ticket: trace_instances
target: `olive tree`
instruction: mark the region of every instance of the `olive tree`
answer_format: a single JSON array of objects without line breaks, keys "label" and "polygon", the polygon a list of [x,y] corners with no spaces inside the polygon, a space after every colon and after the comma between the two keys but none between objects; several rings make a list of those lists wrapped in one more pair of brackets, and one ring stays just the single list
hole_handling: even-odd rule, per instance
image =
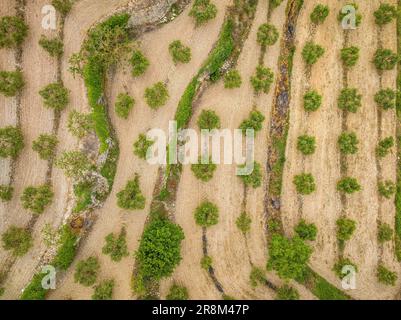
[{"label": "olive tree", "polygon": [[47,206],[51,203],[54,195],[49,185],[37,186],[39,187],[30,186],[24,189],[21,199],[23,208],[27,209],[31,211],[35,214],[42,214]]},{"label": "olive tree", "polygon": [[57,136],[53,134],[42,134],[34,141],[33,142],[32,149],[38,153],[40,158],[43,160],[49,160],[53,159],[55,155],[58,142]]},{"label": "olive tree", "polygon": [[75,110],[74,110],[69,113],[67,123],[67,127],[70,133],[74,136],[80,139],[86,136],[93,128],[93,122],[92,118],[90,114],[81,113]]},{"label": "olive tree", "polygon": [[210,20],[215,18],[217,14],[217,9],[216,5],[209,0],[195,0],[193,5],[189,13],[189,15],[195,19],[195,23],[197,27],[206,23]]},{"label": "olive tree", "polygon": [[0,157],[3,158],[11,157],[12,158],[16,158],[24,147],[24,139],[21,130],[16,127],[8,126],[0,129]]},{"label": "olive tree", "polygon": [[257,34],[257,41],[260,45],[265,46],[270,46],[274,45],[277,41],[279,37],[279,34],[276,27],[272,25],[266,23],[259,26]]},{"label": "olive tree", "polygon": [[18,46],[22,44],[28,33],[28,26],[22,18],[15,16],[5,16],[0,19],[0,48],[13,48]]},{"label": "olive tree", "polygon": [[14,96],[21,91],[25,84],[22,73],[22,72],[18,70],[16,71],[0,71],[0,93],[7,97],[11,97]]},{"label": "olive tree", "polygon": [[48,85],[38,92],[42,96],[44,105],[49,108],[60,111],[66,107],[69,102],[69,90],[64,87],[61,83],[53,83]]},{"label": "olive tree", "polygon": [[204,201],[196,208],[195,213],[195,220],[197,224],[203,227],[209,227],[217,224],[218,223],[219,211],[216,205],[212,203],[209,201]]},{"label": "olive tree", "polygon": [[33,240],[31,234],[28,229],[21,228],[14,226],[10,226],[2,235],[2,240],[3,248],[8,251],[12,251],[12,254],[17,257],[25,255],[33,245]]}]

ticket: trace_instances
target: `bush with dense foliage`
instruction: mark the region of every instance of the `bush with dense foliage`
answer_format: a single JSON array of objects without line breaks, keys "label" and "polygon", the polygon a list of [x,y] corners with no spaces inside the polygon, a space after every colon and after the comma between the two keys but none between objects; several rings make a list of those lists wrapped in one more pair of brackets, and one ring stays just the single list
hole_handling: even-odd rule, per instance
[{"label": "bush with dense foliage", "polygon": [[65,271],[69,268],[73,261],[76,253],[78,236],[77,236],[72,228],[68,224],[64,224],[59,232],[59,239],[58,244],[57,251],[52,263],[55,267]]},{"label": "bush with dense foliage", "polygon": [[338,108],[349,112],[356,113],[359,108],[361,107],[361,103],[362,95],[358,93],[357,89],[353,88],[344,88],[346,89],[342,89],[340,95],[338,99]]},{"label": "bush with dense foliage", "polygon": [[376,67],[379,71],[392,70],[397,64],[399,60],[398,54],[389,49],[377,49],[377,50],[374,56],[374,60],[373,61]]},{"label": "bush with dense foliage", "polygon": [[316,186],[315,181],[312,175],[308,173],[301,173],[303,174],[296,175],[293,180],[293,182],[295,186],[298,193],[304,195],[308,195],[312,193],[316,190]]},{"label": "bush with dense foliage", "polygon": [[92,118],[90,114],[81,113],[75,110],[74,110],[69,113],[67,123],[67,127],[70,133],[74,136],[80,139],[81,139],[87,135],[93,128],[93,122]]},{"label": "bush with dense foliage", "polygon": [[144,209],[146,200],[140,189],[139,182],[139,175],[135,174],[134,180],[129,180],[123,190],[117,193],[117,205],[121,208],[131,210],[135,210]]},{"label": "bush with dense foliage", "polygon": [[258,29],[257,36],[257,41],[260,45],[265,46],[270,46],[274,45],[277,41],[279,37],[279,33],[274,25],[270,25],[270,24],[265,23],[261,25],[260,25]]},{"label": "bush with dense foliage", "polygon": [[319,45],[316,44],[310,41],[308,42],[307,42],[302,51],[302,56],[304,60],[307,65],[312,65],[316,63],[320,57],[322,57],[325,52],[325,49]]},{"label": "bush with dense foliage", "polygon": [[395,144],[394,142],[394,138],[392,136],[384,138],[380,141],[379,142],[377,147],[376,148],[376,155],[380,158],[382,158],[388,155],[391,151]]},{"label": "bush with dense foliage", "polygon": [[306,244],[302,239],[297,236],[291,239],[290,239],[278,234],[274,234],[269,245],[269,258],[267,264],[267,269],[276,271],[280,278],[287,280],[288,279],[295,279],[299,280],[304,279],[308,261],[312,252],[312,248]]},{"label": "bush with dense foliage", "polygon": [[169,292],[166,297],[166,300],[188,300],[189,298],[188,291],[186,287],[178,285],[178,284],[175,283],[170,287]]},{"label": "bush with dense foliage", "polygon": [[209,0],[195,0],[193,5],[189,13],[189,16],[193,17],[195,20],[196,26],[199,26],[206,23],[210,20],[215,18],[217,14],[217,9],[216,5]]},{"label": "bush with dense foliage", "polygon": [[55,161],[55,165],[59,168],[62,169],[67,177],[76,178],[84,176],[84,174],[90,170],[92,166],[87,156],[81,151],[69,151],[64,153]]},{"label": "bush with dense foliage", "polygon": [[142,159],[146,159],[146,157],[148,150],[154,143],[154,141],[147,138],[148,137],[144,134],[140,134],[137,140],[134,144],[133,146],[134,152],[135,155]]},{"label": "bush with dense foliage", "polygon": [[194,174],[196,178],[204,182],[206,182],[210,181],[213,177],[214,173],[217,168],[217,164],[213,163],[211,158],[209,158],[208,163],[202,163],[202,157],[199,157],[198,162],[199,163],[193,164],[191,165],[191,169]]},{"label": "bush with dense foliage", "polygon": [[238,70],[229,70],[224,77],[224,87],[227,89],[231,89],[238,88],[240,87],[242,83],[242,79],[240,74]]},{"label": "bush with dense foliage", "polygon": [[308,240],[313,241],[316,239],[317,233],[317,229],[316,225],[312,223],[310,224],[306,223],[306,221],[302,219],[295,228],[295,231],[300,238],[304,240]]},{"label": "bush with dense foliage", "polygon": [[57,136],[53,134],[42,134],[34,141],[33,142],[32,149],[39,154],[39,157],[43,160],[48,160],[53,159],[55,155],[58,142]]},{"label": "bush with dense foliage", "polygon": [[[357,4],[354,1],[353,3],[349,3],[346,5],[351,6],[353,6],[355,10],[356,15],[355,20],[355,25],[356,27],[360,26],[360,25],[362,21],[362,16],[359,12],[359,8]],[[342,22],[344,18],[345,18],[348,13],[343,13],[341,9],[338,15],[338,21],[341,22]]]},{"label": "bush with dense foliage", "polygon": [[297,140],[297,148],[302,154],[306,155],[310,155],[314,153],[316,149],[316,138],[312,136],[304,135],[300,136],[299,136]]},{"label": "bush with dense foliage", "polygon": [[343,268],[346,266],[350,266],[354,268],[357,273],[358,270],[357,265],[347,258],[341,257],[335,264],[333,268],[333,270],[337,276],[341,279],[343,279],[347,274],[348,273],[343,273]]},{"label": "bush with dense foliage", "polygon": [[47,86],[38,92],[42,96],[44,105],[49,108],[61,111],[62,110],[66,107],[69,102],[69,90],[64,87],[61,83],[52,83]]},{"label": "bush with dense foliage", "polygon": [[377,277],[379,282],[384,284],[387,285],[395,286],[396,282],[398,277],[396,272],[393,272],[385,267],[384,265],[379,265],[377,269]]},{"label": "bush with dense foliage", "polygon": [[180,63],[189,63],[191,59],[191,51],[190,47],[186,46],[179,40],[176,40],[171,43],[170,42],[169,49],[170,55],[171,55],[175,64]]},{"label": "bush with dense foliage", "polygon": [[250,283],[253,288],[255,288],[259,285],[257,284],[262,284],[266,282],[265,271],[257,267],[253,266],[251,270],[250,277]]},{"label": "bush with dense foliage", "polygon": [[317,91],[313,90],[306,92],[303,98],[304,102],[304,109],[307,111],[311,112],[316,111],[321,107],[322,103],[322,97]]},{"label": "bush with dense foliage", "polygon": [[112,300],[113,290],[115,283],[114,285],[114,280],[105,280],[95,286],[93,295],[92,296],[92,300]]},{"label": "bush with dense foliage", "polygon": [[121,261],[123,257],[125,257],[129,255],[127,247],[126,238],[126,232],[125,228],[122,228],[119,235],[117,236],[116,236],[112,233],[108,234],[105,239],[106,243],[102,249],[102,253],[106,255],[110,255],[110,257],[113,261],[117,262]]},{"label": "bush with dense foliage", "polygon": [[3,158],[11,157],[12,158],[16,158],[24,146],[24,141],[22,133],[20,129],[12,126],[8,126],[0,129],[0,157]]},{"label": "bush with dense foliage", "polygon": [[329,14],[329,7],[326,5],[319,4],[315,6],[310,16],[311,21],[315,24],[321,24],[325,21]]},{"label": "bush with dense foliage", "polygon": [[63,53],[64,52],[62,40],[56,37],[54,38],[48,38],[43,35],[42,35],[39,41],[39,45],[45,50],[49,53],[50,56],[55,57],[60,57]]},{"label": "bush with dense foliage", "polygon": [[23,88],[25,84],[22,73],[22,72],[18,70],[16,71],[0,71],[0,93],[7,97],[11,97],[16,95]]},{"label": "bush with dense foliage", "polygon": [[181,242],[184,238],[184,234],[180,226],[165,219],[156,219],[148,224],[145,229],[136,254],[141,272],[144,276],[158,280],[164,277],[168,277],[173,273],[174,269],[182,259],[180,251]]},{"label": "bush with dense foliage", "polygon": [[347,241],[350,239],[356,228],[356,222],[350,219],[346,218],[341,218],[336,221],[337,229],[337,239],[340,241]]},{"label": "bush with dense foliage", "polygon": [[13,48],[17,46],[22,44],[28,33],[28,26],[22,18],[15,16],[5,16],[0,19],[0,48]]},{"label": "bush with dense foliage", "polygon": [[202,110],[201,114],[199,115],[197,123],[200,130],[205,129],[206,130],[220,129],[221,125],[219,116],[217,115],[215,111],[211,110]]},{"label": "bush with dense foliage", "polygon": [[34,187],[32,186],[25,188],[21,197],[22,207],[31,211],[35,214],[42,214],[47,206],[51,203],[53,198],[54,194],[51,189],[51,186],[47,185],[42,185],[44,186]]},{"label": "bush with dense foliage", "polygon": [[338,181],[337,186],[337,190],[344,193],[351,194],[359,191],[362,189],[357,180],[357,179],[350,177],[345,177]]},{"label": "bush with dense foliage", "polygon": [[10,201],[12,198],[14,189],[13,188],[13,187],[6,185],[0,185],[0,200],[2,200],[4,202]]},{"label": "bush with dense foliage", "polygon": [[346,67],[351,67],[355,66],[359,59],[359,54],[360,50],[359,48],[354,46],[349,46],[351,47],[348,47],[341,49],[341,59],[343,63]]},{"label": "bush with dense foliage", "polygon": [[[250,174],[240,175],[239,176],[242,180],[245,185],[251,187],[255,189],[261,186],[262,184],[262,175],[261,166],[259,163],[255,162],[254,161],[253,170]],[[242,169],[245,168],[246,164],[243,165],[239,167]]]},{"label": "bush with dense foliage", "polygon": [[239,128],[243,130],[243,134],[246,134],[246,130],[249,129],[253,129],[255,133],[261,130],[262,128],[263,121],[265,120],[265,116],[259,111],[258,110],[254,110],[250,112],[249,117],[242,122]]},{"label": "bush with dense foliage", "polygon": [[14,226],[10,226],[2,235],[3,248],[8,251],[12,251],[13,256],[22,256],[26,254],[32,246],[33,242],[31,234],[28,229],[21,228]]},{"label": "bush with dense foliage", "polygon": [[379,223],[378,228],[378,235],[377,233],[378,241],[381,243],[388,242],[386,241],[391,241],[393,236],[393,230],[388,223]]},{"label": "bush with dense foliage", "polygon": [[200,263],[202,269],[206,270],[207,271],[212,267],[213,261],[212,257],[208,256],[203,256]]},{"label": "bush with dense foliage", "polygon": [[339,137],[337,142],[341,153],[346,154],[354,154],[358,152],[358,147],[359,141],[355,133],[351,132],[343,132]]},{"label": "bush with dense foliage", "polygon": [[195,220],[198,225],[204,227],[210,227],[217,224],[218,223],[219,213],[218,207],[214,204],[209,201],[204,201],[196,208],[195,213]]},{"label": "bush with dense foliage", "polygon": [[298,292],[295,288],[291,287],[288,285],[284,285],[280,287],[279,287],[277,291],[276,301],[277,300],[299,300],[300,296]]},{"label": "bush with dense foliage", "polygon": [[384,110],[395,109],[396,105],[396,101],[397,95],[395,91],[390,88],[386,88],[388,89],[382,89],[378,92],[375,95],[374,99],[378,107],[383,109]]},{"label": "bush with dense foliage", "polygon": [[161,82],[155,83],[152,87],[146,88],[145,93],[145,98],[148,105],[153,109],[157,109],[165,105],[166,104],[169,97],[169,94],[166,85]]},{"label": "bush with dense foliage", "polygon": [[379,7],[374,13],[376,25],[377,24],[380,26],[382,26],[389,23],[394,19],[397,17],[397,8],[393,5],[392,5],[385,3],[381,3]]},{"label": "bush with dense foliage", "polygon": [[250,231],[251,227],[252,220],[250,216],[245,212],[242,212],[240,216],[236,219],[236,225],[239,230],[245,235],[246,234]]},{"label": "bush with dense foliage", "polygon": [[394,182],[390,180],[385,180],[387,181],[380,181],[378,185],[378,190],[379,194],[388,199],[389,199],[395,194],[396,190],[396,186]]},{"label": "bush with dense foliage", "polygon": [[132,68],[132,76],[137,77],[145,73],[148,68],[150,64],[150,62],[140,50],[135,50],[130,60],[130,61]]},{"label": "bush with dense foliage", "polygon": [[76,269],[74,275],[74,281],[88,287],[94,285],[97,279],[98,274],[100,269],[100,265],[98,259],[95,257],[91,256],[85,260],[82,260],[77,263]]},{"label": "bush with dense foliage", "polygon": [[116,100],[115,108],[116,114],[120,117],[124,119],[128,118],[130,112],[134,106],[135,102],[135,100],[127,94],[125,93],[120,93],[117,97],[117,102]]},{"label": "bush with dense foliage", "polygon": [[71,10],[73,5],[73,1],[75,0],[52,0],[52,4],[58,12],[59,12],[64,16],[66,16]]},{"label": "bush with dense foliage", "polygon": [[274,75],[273,71],[269,68],[262,65],[258,65],[256,69],[256,74],[252,76],[250,80],[253,87],[256,93],[258,93],[262,92],[266,94],[268,93],[272,84],[274,79]]}]

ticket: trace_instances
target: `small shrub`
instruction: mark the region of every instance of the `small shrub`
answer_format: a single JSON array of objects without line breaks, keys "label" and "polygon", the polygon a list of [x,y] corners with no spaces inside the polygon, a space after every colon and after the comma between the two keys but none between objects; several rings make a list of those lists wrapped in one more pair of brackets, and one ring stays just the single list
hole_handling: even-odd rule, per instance
[{"label": "small shrub", "polygon": [[50,160],[54,158],[56,152],[56,148],[58,144],[58,140],[56,136],[52,134],[41,134],[38,138],[38,139],[33,142],[32,149],[36,152],[38,152],[39,156],[42,160]]},{"label": "small shrub", "polygon": [[386,199],[390,199],[395,193],[396,191],[396,187],[395,183],[390,180],[385,180],[387,181],[383,181],[379,182],[378,186],[378,190],[379,194],[386,198]]},{"label": "small shrub", "polygon": [[47,86],[38,93],[42,96],[44,105],[49,108],[61,111],[62,110],[66,107],[69,102],[69,91],[62,84],[58,83],[52,83]]},{"label": "small shrub", "polygon": [[351,67],[355,66],[359,59],[359,54],[360,50],[358,47],[352,46],[350,47],[348,47],[341,49],[341,57],[343,64],[347,67]]},{"label": "small shrub", "polygon": [[45,209],[52,201],[54,194],[51,189],[50,185],[42,185],[44,186],[34,187],[30,186],[25,189],[21,197],[22,204],[23,208],[28,209],[35,214],[39,214],[43,213]]},{"label": "small shrub", "polygon": [[73,4],[73,0],[52,0],[52,4],[58,12],[64,16],[65,16],[69,13],[72,8]]},{"label": "small shrub", "polygon": [[133,54],[130,61],[132,68],[132,73],[133,77],[137,77],[140,76],[145,73],[151,63],[149,61],[142,52],[138,50],[135,50]]},{"label": "small shrub", "polygon": [[[254,162],[253,171],[249,174],[245,175],[241,175],[239,176],[242,180],[245,185],[251,187],[255,189],[261,186],[262,184],[262,175],[260,163]],[[239,167],[241,168],[245,168],[246,164],[243,165]]]},{"label": "small shrub", "polygon": [[174,283],[170,288],[169,292],[166,297],[166,300],[188,300],[189,298],[188,291],[186,287],[178,285],[179,284]]},{"label": "small shrub", "polygon": [[391,70],[395,67],[399,60],[399,59],[398,55],[391,50],[389,49],[378,49],[375,54],[374,59],[373,61],[376,67],[379,71]]},{"label": "small shrub", "polygon": [[204,182],[206,182],[210,181],[213,177],[214,173],[217,168],[217,165],[213,163],[211,158],[209,159],[209,163],[205,164],[201,164],[202,158],[203,157],[199,157],[198,162],[197,164],[193,164],[191,165],[191,169],[194,174],[196,178]]},{"label": "small shrub", "polygon": [[302,56],[304,60],[307,65],[311,65],[315,64],[320,57],[322,57],[325,52],[325,49],[319,45],[312,43],[314,42],[308,41],[310,42],[307,42],[302,51]]},{"label": "small shrub", "polygon": [[67,177],[75,178],[84,176],[84,174],[90,170],[92,166],[89,160],[85,154],[81,151],[68,151],[70,152],[65,152],[56,160],[55,164],[58,168],[62,169]]},{"label": "small shrub", "polygon": [[237,228],[245,235],[246,234],[250,231],[252,219],[251,218],[246,212],[242,212],[240,216],[237,218],[236,223]]},{"label": "small shrub", "polygon": [[339,109],[354,113],[358,112],[357,111],[361,106],[361,101],[362,95],[358,94],[357,89],[353,88],[345,88],[344,90],[343,88],[338,99],[338,105]]},{"label": "small shrub", "polygon": [[145,205],[145,198],[142,193],[140,189],[139,182],[139,175],[135,174],[134,180],[129,180],[126,185],[124,190],[120,191],[117,195],[117,205],[121,208],[131,210],[135,210],[144,209]]},{"label": "small shrub", "polygon": [[306,155],[310,155],[314,153],[316,149],[316,141],[315,137],[310,136],[306,135],[302,135],[304,136],[299,136],[297,142],[297,148],[302,154]]},{"label": "small shrub", "polygon": [[13,255],[18,257],[26,254],[32,246],[33,242],[32,237],[30,233],[27,229],[21,228],[14,226],[10,226],[2,235],[3,248],[8,251],[12,251]]},{"label": "small shrub", "polygon": [[394,233],[392,229],[389,224],[385,223],[379,223],[378,230],[378,240],[381,244],[382,243],[392,240],[393,234]]},{"label": "small shrub", "polygon": [[207,271],[212,267],[213,260],[212,259],[210,256],[204,256],[203,258],[202,256],[201,263],[201,268]]},{"label": "small shrub", "polygon": [[276,27],[272,25],[266,23],[259,26],[257,34],[257,41],[260,45],[265,46],[270,46],[274,45],[277,41],[279,37],[279,34]]},{"label": "small shrub", "polygon": [[254,266],[253,266],[251,270],[250,277],[250,283],[252,287],[256,288],[259,285],[257,284],[262,284],[267,281],[266,280],[265,274],[264,270],[261,269]]},{"label": "small shrub", "polygon": [[395,6],[385,3],[386,4],[381,3],[379,7],[374,13],[376,25],[377,24],[380,26],[382,26],[389,23],[394,19],[397,17],[397,10]]},{"label": "small shrub", "polygon": [[144,134],[140,134],[137,140],[134,144],[133,146],[134,148],[134,154],[140,158],[142,159],[146,159],[147,152],[150,147],[154,144],[154,141],[147,138],[148,137]]},{"label": "small shrub", "polygon": [[189,16],[193,17],[195,20],[196,26],[198,26],[202,25],[206,23],[210,20],[215,18],[217,14],[217,7],[209,0],[195,0],[195,1],[190,12],[189,11]]},{"label": "small shrub", "polygon": [[197,123],[200,130],[204,129],[211,130],[216,129],[220,129],[221,125],[219,116],[217,115],[215,111],[211,110],[202,110],[201,114],[199,116]]},{"label": "small shrub", "polygon": [[224,87],[227,89],[231,89],[238,88],[241,86],[242,82],[241,76],[238,70],[231,70],[229,71],[228,71],[224,78]]},{"label": "small shrub", "polygon": [[391,135],[390,137],[385,138],[379,142],[377,147],[376,148],[376,155],[380,158],[382,158],[388,155],[393,147],[394,147],[394,139]]},{"label": "small shrub", "polygon": [[4,128],[0,128],[0,157],[3,158],[11,157],[12,158],[16,158],[24,147],[24,143],[22,133],[20,129],[12,126],[9,126]]},{"label": "small shrub", "polygon": [[357,180],[357,179],[350,177],[346,177],[342,179],[337,183],[337,190],[344,193],[351,194],[359,191],[362,189]]},{"label": "small shrub", "polygon": [[355,133],[352,133],[344,132],[339,136],[338,141],[338,145],[341,153],[346,154],[354,154],[358,152],[358,147],[359,141]]},{"label": "small shrub", "polygon": [[311,21],[315,24],[321,24],[325,21],[329,14],[329,7],[325,5],[319,4],[317,5],[316,5],[312,12],[310,16]]},{"label": "small shrub", "polygon": [[121,261],[123,257],[125,257],[129,255],[127,248],[126,239],[126,231],[123,227],[120,233],[117,238],[113,233],[108,234],[105,239],[106,243],[102,249],[102,253],[106,255],[110,255],[110,257],[113,261],[117,262]]},{"label": "small shrub", "polygon": [[195,213],[195,220],[198,225],[204,227],[209,227],[217,224],[218,223],[219,213],[217,206],[212,203],[208,201],[204,201],[196,208]]},{"label": "small shrub", "polygon": [[5,16],[0,19],[0,48],[13,48],[22,44],[28,33],[28,27],[24,20],[19,17],[15,16]]},{"label": "small shrub", "polygon": [[145,90],[145,98],[148,105],[153,109],[157,109],[166,104],[169,97],[169,94],[167,88],[162,82],[159,82],[150,87]]},{"label": "small shrub", "polygon": [[307,173],[303,173],[295,176],[293,182],[296,187],[296,189],[298,193],[304,195],[308,195],[312,193],[316,190],[316,185],[314,179],[312,175]]},{"label": "small shrub", "polygon": [[354,267],[354,268],[357,273],[358,269],[355,263],[353,263],[350,259],[346,258],[340,258],[339,261],[336,262],[333,268],[333,270],[337,276],[341,279],[343,279],[347,274],[348,273],[343,273],[343,268],[346,266],[350,266]]},{"label": "small shrub", "polygon": [[283,285],[282,287],[278,288],[277,293],[276,300],[299,300],[300,297],[298,291],[294,288],[287,285]]},{"label": "small shrub", "polygon": [[308,240],[313,241],[316,239],[317,233],[317,228],[315,224],[307,224],[305,220],[301,220],[297,226],[295,227],[295,231],[300,238],[304,240]]},{"label": "small shrub", "polygon": [[169,46],[169,51],[172,57],[175,64],[180,63],[189,63],[191,59],[191,51],[190,47],[184,46],[180,40],[174,40]]},{"label": "small shrub", "polygon": [[76,282],[88,287],[94,285],[96,281],[100,267],[99,260],[95,257],[90,257],[85,260],[82,260],[77,263],[76,272],[75,270],[74,278],[75,282]]},{"label": "small shrub", "polygon": [[262,126],[264,119],[265,121],[265,117],[260,111],[256,110],[254,110],[250,112],[248,119],[245,119],[241,124],[239,128],[242,130],[245,135],[247,129],[253,129],[255,133],[261,130],[262,130]]},{"label": "small shrub", "polygon": [[7,97],[11,97],[16,95],[17,93],[21,91],[25,84],[22,73],[22,72],[18,70],[16,71],[0,71],[0,93]]},{"label": "small shrub", "polygon": [[337,239],[340,241],[347,241],[350,239],[356,228],[356,222],[350,219],[345,218],[341,218],[336,221],[337,228]]},{"label": "small shrub", "polygon": [[[356,16],[355,19],[355,25],[356,27],[360,26],[360,25],[362,21],[362,16],[359,12],[359,8],[357,4],[355,2],[354,3],[350,3],[346,4],[349,6],[353,6],[355,9]],[[338,21],[341,22],[342,22],[344,18],[345,18],[348,13],[342,13],[341,9],[338,15]]]},{"label": "small shrub", "polygon": [[379,265],[377,271],[377,277],[379,282],[384,284],[387,285],[395,286],[397,279],[397,273],[391,271],[384,266],[383,265]]},{"label": "small shrub", "polygon": [[76,137],[80,139],[84,137],[92,130],[94,126],[92,118],[90,114],[87,114],[81,113],[75,110],[74,110],[69,113],[67,124],[68,129],[71,134]]},{"label": "small shrub", "polygon": [[114,287],[114,280],[106,280],[104,281],[103,281],[99,284],[95,286],[94,294],[92,296],[92,300],[112,300],[113,291]]},{"label": "small shrub", "polygon": [[383,109],[384,110],[395,109],[396,105],[396,100],[397,96],[395,91],[389,88],[385,89],[383,89],[376,93],[374,99],[378,107]]},{"label": "small shrub", "polygon": [[12,198],[14,189],[13,188],[13,187],[5,185],[0,185],[0,200],[2,200],[4,202],[10,201]]},{"label": "small shrub", "polygon": [[322,103],[322,96],[318,94],[318,92],[314,90],[310,91],[309,91],[304,95],[303,100],[304,98],[304,109],[307,111],[311,112],[316,111],[321,107]]},{"label": "small shrub", "polygon": [[60,57],[63,53],[64,51],[63,46],[63,42],[58,38],[50,38],[52,39],[47,38],[43,35],[42,35],[39,41],[39,45],[45,50],[49,53],[50,56],[55,57]]},{"label": "small shrub", "polygon": [[116,105],[115,103],[115,108],[116,114],[120,117],[124,119],[128,118],[130,112],[134,106],[135,102],[135,100],[127,94],[125,93],[120,93],[117,98]]},{"label": "small shrub", "polygon": [[256,75],[252,76],[250,80],[253,87],[256,93],[258,93],[262,92],[266,94],[268,93],[273,82],[274,78],[274,74],[271,69],[263,66],[264,65],[258,65],[256,69]]}]

